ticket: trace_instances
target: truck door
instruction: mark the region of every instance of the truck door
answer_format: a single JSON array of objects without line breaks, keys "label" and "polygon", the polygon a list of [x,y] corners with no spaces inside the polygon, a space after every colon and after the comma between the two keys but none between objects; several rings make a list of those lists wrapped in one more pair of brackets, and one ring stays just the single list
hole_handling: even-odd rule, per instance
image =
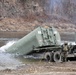
[{"label": "truck door", "polygon": [[43,28],[42,31],[42,36],[44,44],[45,45],[49,45],[48,42],[48,38],[49,40],[48,36],[48,32],[46,28]]},{"label": "truck door", "polygon": [[49,28],[48,31],[48,35],[49,39],[48,39],[50,44],[53,45],[54,43],[54,38],[55,38],[53,34],[53,32],[51,28]]},{"label": "truck door", "polygon": [[[51,36],[49,35],[50,33],[48,32],[48,29],[42,29],[42,37],[43,37],[43,41],[45,45],[50,45],[52,41],[51,40],[52,40]],[[49,34],[48,33],[49,33]],[[51,39],[50,38],[51,38]]]}]

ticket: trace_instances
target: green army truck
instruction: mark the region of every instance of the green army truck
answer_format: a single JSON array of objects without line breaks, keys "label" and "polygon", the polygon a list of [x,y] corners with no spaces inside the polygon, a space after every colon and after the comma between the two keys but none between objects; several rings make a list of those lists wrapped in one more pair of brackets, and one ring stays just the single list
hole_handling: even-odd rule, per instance
[{"label": "green army truck", "polygon": [[28,34],[18,41],[11,46],[5,51],[12,54],[23,56],[26,55],[40,56],[42,59],[45,59],[49,61],[61,62],[62,61],[61,58],[61,51],[62,49],[61,44],[61,40],[59,32],[53,27],[46,27],[48,28],[43,27],[39,27],[37,28]]}]

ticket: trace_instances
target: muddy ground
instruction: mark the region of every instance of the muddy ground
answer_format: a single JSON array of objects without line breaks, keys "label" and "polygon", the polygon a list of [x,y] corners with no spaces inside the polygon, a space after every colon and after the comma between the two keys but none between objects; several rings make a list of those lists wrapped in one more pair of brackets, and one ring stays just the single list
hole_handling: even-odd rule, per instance
[{"label": "muddy ground", "polygon": [[19,65],[15,68],[17,69],[13,69],[7,68],[3,70],[0,70],[0,74],[3,75],[76,75],[76,61],[70,61],[62,63],[48,62],[40,60],[38,61],[39,60],[32,62],[26,62],[26,63],[21,65],[20,67]]}]

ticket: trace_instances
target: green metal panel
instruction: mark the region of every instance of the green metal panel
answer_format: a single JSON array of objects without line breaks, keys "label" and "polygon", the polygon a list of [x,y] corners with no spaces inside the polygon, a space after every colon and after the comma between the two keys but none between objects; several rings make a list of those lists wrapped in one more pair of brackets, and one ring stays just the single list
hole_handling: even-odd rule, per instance
[{"label": "green metal panel", "polygon": [[32,32],[25,36],[14,44],[6,50],[7,52],[16,54],[21,55],[27,54],[32,51],[33,51],[34,46],[35,48],[41,46],[54,45],[59,45],[60,43],[60,36],[56,29],[52,27],[51,28],[47,28],[39,27],[37,28],[33,31]]}]

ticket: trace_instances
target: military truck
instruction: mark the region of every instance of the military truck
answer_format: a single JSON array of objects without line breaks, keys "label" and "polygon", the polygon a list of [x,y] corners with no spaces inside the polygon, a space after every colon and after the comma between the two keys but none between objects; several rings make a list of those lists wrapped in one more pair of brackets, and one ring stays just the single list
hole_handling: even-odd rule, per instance
[{"label": "military truck", "polygon": [[45,59],[49,61],[61,62],[62,61],[61,58],[61,49],[62,51],[61,42],[61,38],[59,32],[55,29],[57,28],[51,27],[39,27],[37,28],[28,34],[18,41],[11,46],[5,51],[7,52],[15,55],[22,56],[29,55],[38,56],[42,58],[43,59]]}]

